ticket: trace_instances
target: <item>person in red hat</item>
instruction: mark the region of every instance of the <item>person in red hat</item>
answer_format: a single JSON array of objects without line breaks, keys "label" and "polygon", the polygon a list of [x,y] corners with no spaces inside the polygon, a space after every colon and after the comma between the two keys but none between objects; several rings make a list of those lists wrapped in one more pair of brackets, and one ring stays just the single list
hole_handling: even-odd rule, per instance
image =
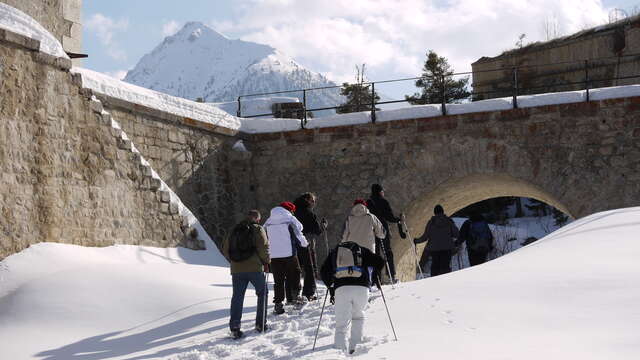
[{"label": "person in red hat", "polygon": [[285,313],[283,303],[286,297],[287,303],[296,304],[301,304],[303,300],[299,295],[301,269],[296,255],[298,246],[303,247],[307,247],[308,243],[302,232],[303,226],[292,213],[296,211],[296,206],[290,202],[283,202],[271,210],[270,216],[265,223],[264,226],[268,236],[271,256],[271,270],[273,274],[274,284],[274,314],[280,314]]}]

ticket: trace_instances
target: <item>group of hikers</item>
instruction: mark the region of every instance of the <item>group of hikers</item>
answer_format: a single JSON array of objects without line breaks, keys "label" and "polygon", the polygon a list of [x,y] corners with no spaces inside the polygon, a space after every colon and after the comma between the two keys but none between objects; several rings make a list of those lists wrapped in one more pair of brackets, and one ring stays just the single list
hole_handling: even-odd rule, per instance
[{"label": "group of hikers", "polygon": [[[335,307],[335,328],[334,347],[352,354],[362,339],[365,309],[368,302],[369,292],[373,284],[381,290],[381,275],[384,268],[391,284],[397,283],[389,223],[396,223],[401,237],[406,238],[403,214],[395,216],[380,184],[372,184],[370,199],[356,199],[345,222],[338,243],[328,254],[318,273],[315,246],[328,225],[326,219],[319,220],[313,210],[317,200],[316,195],[309,192],[301,195],[293,202],[284,201],[272,209],[268,218],[261,227],[261,213],[257,210],[248,211],[246,219],[237,224],[223,243],[222,252],[230,263],[233,292],[231,303],[229,326],[234,339],[242,338],[241,321],[245,293],[249,282],[253,285],[258,299],[255,330],[259,332],[267,331],[269,327],[266,320],[268,291],[267,285],[268,273],[273,274],[274,291],[273,302],[275,316],[285,313],[285,304],[298,307],[308,302],[317,300],[316,278],[321,278],[328,289],[329,300]],[[431,256],[431,276],[437,276],[451,271],[451,257],[465,241],[471,266],[486,261],[487,255],[493,247],[493,237],[486,221],[478,214],[471,216],[459,230],[451,219],[445,215],[443,207],[438,204],[434,209],[434,216],[428,221],[423,235],[413,240],[415,244],[427,242],[421,261],[415,261],[420,269]],[[351,331],[348,341],[346,334],[350,323]],[[303,274],[304,285],[300,287],[300,279]]]}]

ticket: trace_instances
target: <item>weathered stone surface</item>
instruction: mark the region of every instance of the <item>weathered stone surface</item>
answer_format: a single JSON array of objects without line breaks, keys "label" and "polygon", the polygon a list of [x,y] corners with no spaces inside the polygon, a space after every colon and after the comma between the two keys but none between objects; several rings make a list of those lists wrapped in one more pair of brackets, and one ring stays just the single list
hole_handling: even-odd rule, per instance
[{"label": "weathered stone surface", "polygon": [[110,129],[94,111],[100,110],[84,96],[68,72],[62,70],[46,56],[37,56],[31,51],[0,42],[0,68],[2,72],[0,84],[0,179],[0,259],[38,242],[61,242],[89,246],[105,246],[118,243],[163,246],[187,245],[182,230],[182,218],[161,211],[162,202],[157,199],[154,192],[147,190],[141,185],[145,178],[130,151],[117,148],[125,142],[111,134]]}]

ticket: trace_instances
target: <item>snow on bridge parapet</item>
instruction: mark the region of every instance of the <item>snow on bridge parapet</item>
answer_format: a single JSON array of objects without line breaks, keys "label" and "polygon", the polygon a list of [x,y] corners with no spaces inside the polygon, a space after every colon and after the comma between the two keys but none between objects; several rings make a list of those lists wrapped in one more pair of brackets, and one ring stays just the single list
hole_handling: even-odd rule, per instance
[{"label": "snow on bridge parapet", "polygon": [[[228,135],[234,135],[239,132],[251,134],[288,132],[301,130],[301,121],[297,119],[289,119],[239,118],[227,113],[216,106],[184,99],[133,85],[97,72],[81,68],[72,68],[72,72],[81,75],[82,87],[87,88],[98,94],[127,103],[135,104],[149,109],[174,115],[182,118],[183,123]],[[517,96],[517,108],[523,108],[585,102],[587,98],[586,90]],[[429,104],[391,110],[380,110],[376,112],[376,121],[380,123],[402,120],[437,117],[441,117],[443,112],[441,104]],[[509,110],[514,108],[513,97],[506,97],[459,104],[446,104],[446,115],[456,115]],[[371,123],[371,112],[361,112],[309,119],[304,128],[309,129],[335,127]],[[589,93],[589,100],[600,100],[627,97],[640,96],[640,84],[614,87],[591,89]]]}]

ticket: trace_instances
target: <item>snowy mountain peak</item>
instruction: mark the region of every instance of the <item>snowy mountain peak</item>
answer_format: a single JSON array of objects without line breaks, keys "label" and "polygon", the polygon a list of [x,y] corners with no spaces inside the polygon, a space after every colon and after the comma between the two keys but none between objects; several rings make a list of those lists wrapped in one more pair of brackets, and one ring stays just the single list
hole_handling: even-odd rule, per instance
[{"label": "snowy mountain peak", "polygon": [[[173,95],[194,100],[200,97],[209,102],[234,101],[241,95],[336,85],[323,76],[304,68],[287,55],[267,45],[247,41],[230,39],[200,22],[189,22],[175,34],[166,38],[153,51],[142,58],[133,70],[129,71],[124,80],[130,83]],[[341,102],[337,91],[325,92],[310,101],[310,107],[319,106],[335,106]],[[301,96],[293,92],[290,96]]]}]

